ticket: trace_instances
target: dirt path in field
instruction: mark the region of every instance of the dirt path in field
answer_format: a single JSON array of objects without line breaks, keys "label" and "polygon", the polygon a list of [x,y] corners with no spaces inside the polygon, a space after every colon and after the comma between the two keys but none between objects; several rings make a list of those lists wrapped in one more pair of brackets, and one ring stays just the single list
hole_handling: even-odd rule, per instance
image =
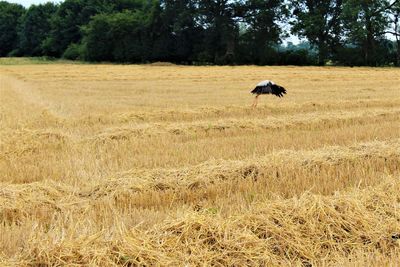
[{"label": "dirt path in field", "polygon": [[44,99],[40,96],[34,85],[30,84],[29,82],[23,81],[6,72],[1,74],[1,107],[2,113],[7,114],[8,120],[4,119],[0,123],[2,123],[4,127],[11,127],[15,129],[28,128],[42,128],[56,125],[61,118],[61,115]]}]

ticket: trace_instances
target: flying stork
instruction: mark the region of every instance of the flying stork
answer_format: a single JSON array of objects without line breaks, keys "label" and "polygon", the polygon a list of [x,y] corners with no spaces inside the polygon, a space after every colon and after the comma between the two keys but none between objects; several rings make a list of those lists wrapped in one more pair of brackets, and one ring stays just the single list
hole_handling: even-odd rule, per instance
[{"label": "flying stork", "polygon": [[283,97],[284,94],[286,94],[286,89],[283,87],[276,84],[273,81],[267,80],[261,82],[256,85],[255,89],[252,90],[251,93],[256,95],[254,102],[251,107],[256,107],[258,103],[258,97],[262,94],[271,94],[275,95],[279,97]]}]

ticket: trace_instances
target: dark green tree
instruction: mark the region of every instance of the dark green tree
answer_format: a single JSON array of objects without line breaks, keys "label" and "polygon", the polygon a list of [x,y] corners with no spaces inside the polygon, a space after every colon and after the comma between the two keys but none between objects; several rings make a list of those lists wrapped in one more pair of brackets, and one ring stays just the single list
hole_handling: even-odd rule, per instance
[{"label": "dark green tree", "polygon": [[151,48],[150,56],[149,60],[168,61],[174,61],[174,52],[175,46],[172,26],[174,19],[168,11],[170,11],[170,3],[163,3],[163,0],[155,4],[149,15],[149,37],[151,40]]},{"label": "dark green tree", "polygon": [[240,14],[242,18],[240,22],[241,28],[240,33],[238,54],[240,54],[240,60],[248,64],[268,64],[275,60],[277,55],[274,47],[279,43],[283,32],[282,27],[278,24],[282,23],[287,14],[287,9],[282,0],[270,0],[266,1],[262,0],[247,0],[240,5]]},{"label": "dark green tree", "polygon": [[363,64],[373,66],[384,64],[384,59],[382,53],[382,46],[385,46],[385,38],[384,33],[389,24],[389,18],[386,11],[390,10],[397,1],[391,3],[387,0],[346,0],[343,9],[343,23],[345,31],[346,43],[360,48],[362,52]]},{"label": "dark green tree", "polygon": [[138,10],[136,11],[126,11],[118,13],[108,14],[100,14],[93,17],[91,21],[84,29],[85,36],[83,42],[85,49],[86,58],[91,61],[106,61],[129,62],[142,62],[149,58],[150,51],[149,47],[151,47],[148,42],[149,38],[148,27],[148,19],[143,11]]},{"label": "dark green tree", "polygon": [[162,0],[154,9],[151,16],[151,29],[153,42],[152,57],[153,60],[157,60],[177,62],[185,62],[192,61],[196,56],[196,48],[199,48],[198,44],[202,42],[202,28],[196,24],[196,19],[198,16],[198,11],[196,7],[196,2],[192,0]]},{"label": "dark green tree", "polygon": [[44,41],[48,36],[50,32],[51,28],[50,22],[51,16],[57,11],[57,6],[52,3],[47,3],[42,5],[32,5],[21,18],[18,33],[18,38],[19,42],[18,46],[22,54],[29,56],[39,56],[43,55],[42,45]]},{"label": "dark green tree", "polygon": [[151,46],[148,29],[148,18],[146,18],[147,14],[141,11],[130,11],[112,15],[111,22],[111,35],[114,41],[112,54],[115,61],[120,62],[143,62],[150,57],[151,50]]},{"label": "dark green tree", "polygon": [[17,48],[18,43],[17,40],[17,30],[18,22],[20,18],[23,14],[25,10],[21,5],[9,3],[4,1],[0,1],[0,56],[5,56],[12,51]]},{"label": "dark green tree", "polygon": [[85,53],[84,58],[90,61],[110,61],[114,58],[112,57],[113,45],[113,40],[111,34],[111,27],[112,27],[109,16],[104,14],[100,14],[93,17],[89,24],[83,27],[84,36],[83,41],[83,45],[85,48]]},{"label": "dark green tree", "polygon": [[235,50],[239,33],[239,28],[236,22],[238,18],[236,11],[237,7],[237,3],[227,0],[203,0],[198,1],[199,13],[199,17],[198,21],[202,26],[204,30],[203,47],[200,58],[202,60],[219,64],[233,63],[235,56]]},{"label": "dark green tree", "polygon": [[57,57],[61,56],[68,46],[71,44],[80,42],[83,36],[81,29],[81,27],[89,23],[92,16],[104,12],[111,11],[116,1],[96,0],[66,0],[60,4],[57,11],[51,21],[52,28],[49,36],[45,41],[43,47],[46,53]]},{"label": "dark green tree", "polygon": [[330,54],[335,52],[335,49],[340,45],[341,31],[342,0],[295,0],[291,2],[293,18],[291,23],[293,26],[292,33],[304,37],[314,46],[318,49],[318,59],[319,65],[324,65]]}]

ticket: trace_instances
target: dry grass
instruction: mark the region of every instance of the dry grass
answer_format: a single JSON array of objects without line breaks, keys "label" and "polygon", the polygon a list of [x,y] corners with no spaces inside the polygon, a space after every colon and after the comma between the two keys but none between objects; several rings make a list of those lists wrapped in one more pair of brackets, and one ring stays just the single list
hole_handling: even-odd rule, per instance
[{"label": "dry grass", "polygon": [[[400,214],[400,73],[398,69],[287,67],[185,67],[159,63],[147,66],[79,65],[65,64],[37,65],[11,64],[7,61],[0,69],[0,266],[115,266],[243,266],[310,265],[323,266],[396,266],[399,256]],[[288,95],[283,99],[264,97],[258,109],[250,109],[252,99],[248,92],[258,81],[269,77],[288,88]]]}]

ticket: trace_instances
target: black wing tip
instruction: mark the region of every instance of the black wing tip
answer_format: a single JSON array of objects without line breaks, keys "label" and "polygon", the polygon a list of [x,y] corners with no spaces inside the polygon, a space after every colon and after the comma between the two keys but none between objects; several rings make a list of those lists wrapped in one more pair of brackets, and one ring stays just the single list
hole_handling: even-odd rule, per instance
[{"label": "black wing tip", "polygon": [[286,93],[287,95],[287,92],[285,88],[281,86],[277,85],[276,87],[277,89],[275,95],[279,97],[279,98],[283,97]]}]

